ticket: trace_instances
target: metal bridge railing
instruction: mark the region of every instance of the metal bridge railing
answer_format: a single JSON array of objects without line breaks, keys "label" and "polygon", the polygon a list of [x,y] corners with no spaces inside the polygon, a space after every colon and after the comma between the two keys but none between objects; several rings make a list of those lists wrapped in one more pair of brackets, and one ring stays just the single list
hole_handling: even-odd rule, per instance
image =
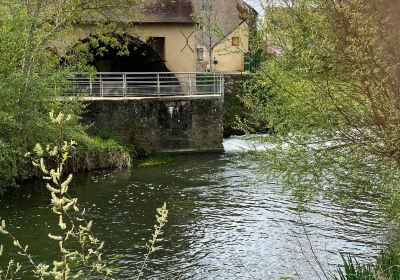
[{"label": "metal bridge railing", "polygon": [[187,95],[224,95],[224,78],[223,74],[217,73],[172,73],[167,72],[159,73],[128,73],[106,72],[100,72],[93,76],[78,74],[71,79],[72,85],[72,90],[71,95],[85,94],[91,97],[119,97],[123,98],[130,97],[161,97]]}]

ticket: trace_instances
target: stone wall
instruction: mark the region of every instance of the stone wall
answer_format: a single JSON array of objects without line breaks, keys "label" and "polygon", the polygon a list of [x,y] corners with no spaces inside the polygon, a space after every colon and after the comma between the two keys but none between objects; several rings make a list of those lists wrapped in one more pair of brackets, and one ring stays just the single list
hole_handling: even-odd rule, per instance
[{"label": "stone wall", "polygon": [[84,117],[84,123],[92,124],[91,131],[104,130],[110,133],[122,143],[133,149],[141,155],[162,152],[182,153],[189,152],[218,152],[223,150],[223,98],[219,98],[182,100],[99,100],[89,101],[87,112]]}]

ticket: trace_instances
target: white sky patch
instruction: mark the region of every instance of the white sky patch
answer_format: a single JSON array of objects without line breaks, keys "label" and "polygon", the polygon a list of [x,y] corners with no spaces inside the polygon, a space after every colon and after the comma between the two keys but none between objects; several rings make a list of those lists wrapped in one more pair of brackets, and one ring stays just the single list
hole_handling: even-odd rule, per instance
[{"label": "white sky patch", "polygon": [[265,8],[267,5],[268,2],[268,5],[277,6],[285,6],[284,1],[280,0],[243,0],[247,3],[257,10],[257,11],[261,17],[263,17],[265,12]]},{"label": "white sky patch", "polygon": [[247,3],[257,10],[257,12],[261,15],[265,14],[264,13],[263,5],[261,0],[245,0],[246,4]]}]

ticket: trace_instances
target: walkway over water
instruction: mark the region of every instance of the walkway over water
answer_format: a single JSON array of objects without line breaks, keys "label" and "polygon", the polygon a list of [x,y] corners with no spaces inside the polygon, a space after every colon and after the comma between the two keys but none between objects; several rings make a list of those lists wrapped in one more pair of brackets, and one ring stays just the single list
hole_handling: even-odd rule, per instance
[{"label": "walkway over water", "polygon": [[142,99],[146,98],[163,99],[185,99],[210,98],[223,96],[224,92],[224,75],[220,73],[189,73],[157,72],[135,73],[113,72],[100,72],[92,76],[80,74],[72,79],[73,87],[71,95],[82,95],[92,99]]}]

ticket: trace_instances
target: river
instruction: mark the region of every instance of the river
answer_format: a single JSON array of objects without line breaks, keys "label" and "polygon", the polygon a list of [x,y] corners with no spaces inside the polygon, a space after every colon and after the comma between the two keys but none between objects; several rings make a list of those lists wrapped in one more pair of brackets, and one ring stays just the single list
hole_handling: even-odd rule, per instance
[{"label": "river", "polygon": [[[84,174],[77,177],[70,190],[71,196],[79,198],[80,205],[86,207],[89,218],[95,222],[94,230],[99,238],[106,242],[105,251],[111,266],[119,268],[113,276],[117,279],[132,279],[145,253],[145,242],[150,238],[155,220],[155,209],[167,201],[169,212],[169,221],[164,234],[165,240],[157,245],[157,250],[151,257],[144,279],[277,279],[281,276],[298,274],[294,279],[314,280],[319,279],[315,273],[316,259],[328,270],[333,272],[341,262],[339,252],[347,253],[369,259],[375,256],[384,245],[387,228],[383,227],[384,221],[373,203],[364,200],[354,203],[351,208],[344,209],[328,200],[321,199],[309,205],[306,211],[299,213],[299,205],[289,193],[283,193],[280,186],[275,183],[268,183],[264,177],[256,172],[257,164],[240,161],[242,147],[251,147],[250,141],[236,137],[225,141],[226,154],[176,156],[172,162],[162,166],[130,169],[126,171],[103,171]],[[58,222],[49,210],[49,194],[35,182],[0,198],[0,217],[10,221],[9,229],[20,239],[21,243],[30,245],[30,250],[39,262],[54,257],[55,246],[47,237],[50,227]],[[1,244],[5,237],[0,237]]]}]

